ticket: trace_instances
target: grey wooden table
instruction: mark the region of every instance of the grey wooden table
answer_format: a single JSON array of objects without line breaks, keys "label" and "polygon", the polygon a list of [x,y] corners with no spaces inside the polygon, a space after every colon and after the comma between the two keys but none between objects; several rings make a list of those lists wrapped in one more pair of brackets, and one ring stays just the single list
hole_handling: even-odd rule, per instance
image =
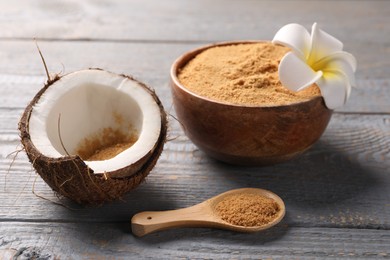
[{"label": "grey wooden table", "polygon": [[[333,257],[340,258],[390,258],[390,13],[390,1],[232,1],[212,0],[184,1],[178,0],[156,1],[67,0],[59,1],[13,1],[1,0],[0,5],[0,259],[133,259],[151,258],[162,259],[185,258],[209,259],[228,258],[285,258],[305,259]],[[169,86],[169,69],[174,59],[184,52],[207,43],[230,40],[255,39],[270,40],[280,27],[291,22],[301,23],[309,28],[315,20],[325,30],[342,40],[346,50],[354,54],[358,61],[357,84],[347,105],[335,112],[325,134],[314,147],[295,160],[269,167],[255,168],[235,167],[214,161],[197,149],[186,137],[177,122],[170,117],[170,138],[157,165],[142,185],[119,201],[94,208],[86,208],[56,197],[51,190],[36,174],[24,153],[19,153],[11,167],[12,153],[20,149],[17,125],[23,109],[45,82],[45,72],[32,38],[37,38],[51,73],[64,73],[91,67],[98,67],[118,73],[130,74],[154,88],[168,112],[174,115]],[[265,232],[248,234],[202,228],[175,229],[137,238],[131,234],[130,219],[135,213],[146,210],[165,210],[190,206],[226,190],[243,187],[258,187],[272,190],[283,198],[286,204],[287,214],[281,224]],[[72,209],[55,204],[61,203]]]}]

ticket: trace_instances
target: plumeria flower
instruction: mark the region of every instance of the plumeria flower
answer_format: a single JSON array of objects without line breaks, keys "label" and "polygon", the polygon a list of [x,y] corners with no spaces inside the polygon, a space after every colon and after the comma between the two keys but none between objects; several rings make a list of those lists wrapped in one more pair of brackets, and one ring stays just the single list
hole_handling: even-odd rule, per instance
[{"label": "plumeria flower", "polygon": [[311,35],[302,25],[296,24],[289,24],[283,27],[276,33],[272,42],[289,47],[292,51],[287,53],[282,59],[279,65],[279,79],[284,86],[293,91],[299,91],[315,83],[319,86],[322,95],[328,108],[333,109],[344,105],[349,98],[352,86],[356,86],[355,78],[354,74],[356,70],[356,60],[352,54],[342,51],[343,47],[342,42],[325,32],[319,29],[315,22],[312,27]]}]

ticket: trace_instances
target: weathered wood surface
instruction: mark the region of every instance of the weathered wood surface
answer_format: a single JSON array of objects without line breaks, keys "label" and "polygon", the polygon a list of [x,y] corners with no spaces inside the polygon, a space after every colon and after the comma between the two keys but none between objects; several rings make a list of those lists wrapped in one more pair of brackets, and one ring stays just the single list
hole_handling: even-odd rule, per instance
[{"label": "weathered wood surface", "polygon": [[[215,41],[237,39],[268,39],[272,37],[277,29],[283,25],[293,21],[310,27],[314,20],[321,23],[336,36],[343,38],[343,42],[351,43],[357,41],[368,43],[382,42],[383,38],[377,36],[379,32],[383,32],[384,36],[389,33],[388,18],[390,14],[389,3],[385,0],[356,1],[352,0],[334,1],[330,4],[326,1],[318,0],[311,1],[305,0],[285,1],[261,0],[234,1],[216,0],[212,1],[202,0],[193,2],[169,0],[164,1],[122,0],[96,0],[79,1],[75,0],[59,1],[42,0],[38,1],[19,0],[17,4],[7,1],[1,1],[0,6],[2,17],[0,22],[1,30],[0,37],[4,39],[28,39],[33,37],[51,40],[60,40],[125,41],[129,40],[142,41],[160,41],[164,42],[179,41],[187,42],[192,41]],[[343,36],[348,32],[348,38]]]},{"label": "weathered wood surface", "polygon": [[[317,257],[358,258],[390,258],[390,63],[389,58],[390,26],[390,2],[385,1],[161,1],[24,1],[0,1],[0,147],[0,259],[19,258],[59,259],[222,258],[313,258]],[[359,62],[357,75],[358,85],[346,106],[337,110],[321,140],[311,149],[296,160],[273,166],[258,168],[236,167],[216,162],[203,154],[186,138],[176,121],[170,117],[170,138],[158,163],[143,185],[119,201],[94,208],[84,208],[57,197],[35,173],[23,152],[18,155],[10,169],[13,155],[6,156],[20,148],[17,123],[24,108],[45,81],[44,70],[32,38],[36,36],[52,73],[67,72],[90,67],[98,67],[119,73],[131,74],[154,88],[169,112],[174,114],[168,82],[170,66],[175,58],[185,51],[209,42],[239,39],[270,39],[279,27],[293,21],[309,27],[315,20],[344,42],[347,50],[355,54]],[[165,231],[139,239],[132,236],[129,223],[131,216],[140,211],[173,209],[192,205],[226,190],[243,187],[259,187],[272,190],[286,201],[287,215],[281,224],[265,233],[243,234],[207,229],[189,229]],[[62,203],[70,209],[55,204],[47,200]]]},{"label": "weathered wood surface", "polygon": [[[324,257],[362,259],[390,257],[388,246],[390,242],[390,238],[387,231],[379,230],[365,230],[365,232],[355,229],[289,227],[284,224],[263,233],[244,234],[225,231],[205,229],[194,229],[172,230],[161,233],[152,234],[141,239],[135,237],[126,231],[128,223],[105,224],[97,223],[29,223],[14,222],[3,224],[2,229],[6,231],[9,235],[5,238],[0,235],[0,244],[4,249],[0,249],[0,258],[5,255],[12,255],[17,256],[21,259],[35,259],[57,259],[216,259],[286,259],[310,259]],[[37,236],[31,236],[32,232],[36,232]]]}]

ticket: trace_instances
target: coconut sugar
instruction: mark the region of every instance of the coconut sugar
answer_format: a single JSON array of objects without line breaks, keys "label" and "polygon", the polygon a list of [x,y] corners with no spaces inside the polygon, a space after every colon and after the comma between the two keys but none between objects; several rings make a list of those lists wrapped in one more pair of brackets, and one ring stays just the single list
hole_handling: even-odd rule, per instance
[{"label": "coconut sugar", "polygon": [[251,227],[258,226],[262,226],[267,224],[274,220],[278,215],[281,209],[280,208],[276,201],[270,198],[256,194],[252,194],[242,193],[244,194],[232,195],[228,196],[218,203],[215,208],[216,212],[220,215],[223,220],[227,222],[235,225]]},{"label": "coconut sugar", "polygon": [[178,79],[186,88],[198,95],[214,100],[226,103],[255,106],[260,105],[268,106],[283,105],[305,101],[314,97],[320,95],[320,90],[315,84],[299,92],[294,92],[287,89],[280,83],[278,75],[278,66],[282,58],[289,50],[288,48],[268,42],[254,43],[218,46],[207,49],[188,62],[179,72]]},{"label": "coconut sugar", "polygon": [[83,159],[89,161],[97,161],[106,160],[114,157],[125,150],[132,146],[137,140],[138,136],[134,133],[129,135],[124,134],[122,131],[118,130],[109,127],[103,129],[100,133],[96,134],[84,139],[79,146],[77,150],[77,154]]}]

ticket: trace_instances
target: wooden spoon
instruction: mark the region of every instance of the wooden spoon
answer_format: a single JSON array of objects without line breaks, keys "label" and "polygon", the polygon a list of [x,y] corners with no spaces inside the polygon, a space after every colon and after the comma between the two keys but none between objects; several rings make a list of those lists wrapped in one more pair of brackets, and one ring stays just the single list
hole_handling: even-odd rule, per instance
[{"label": "wooden spoon", "polygon": [[[137,236],[143,236],[150,233],[171,228],[184,227],[207,227],[225,229],[242,232],[254,232],[267,229],[275,225],[281,221],[285,214],[285,205],[281,198],[272,192],[266,190],[254,188],[243,188],[226,192],[209,199],[199,204],[187,208],[165,211],[156,211],[142,212],[134,215],[131,221],[133,234]],[[274,220],[262,226],[251,226],[251,227],[235,225],[222,220],[221,218],[215,210],[216,205],[227,196],[235,194],[245,194],[256,194],[273,199],[279,206],[280,210]]]}]

